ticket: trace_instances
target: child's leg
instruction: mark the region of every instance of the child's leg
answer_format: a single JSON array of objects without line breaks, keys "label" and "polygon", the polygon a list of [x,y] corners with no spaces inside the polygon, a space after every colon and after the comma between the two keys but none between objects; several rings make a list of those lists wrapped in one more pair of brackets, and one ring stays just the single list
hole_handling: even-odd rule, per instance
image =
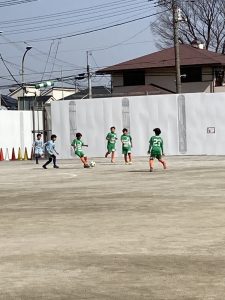
[{"label": "child's leg", "polygon": [[105,158],[107,158],[110,153],[107,151],[105,155]]},{"label": "child's leg", "polygon": [[88,160],[86,156],[81,156],[83,157],[80,157],[81,162],[85,165],[88,165]]},{"label": "child's leg", "polygon": [[127,154],[124,154],[124,159],[125,163],[128,163]]},{"label": "child's leg", "polygon": [[154,171],[153,170],[154,164],[154,159],[152,158],[150,158],[149,162],[150,172]]},{"label": "child's leg", "polygon": [[111,156],[111,162],[114,163],[115,161],[115,151],[112,151]]},{"label": "child's leg", "polygon": [[52,156],[50,156],[48,161],[43,165],[43,168],[47,168],[45,167],[52,162]]},{"label": "child's leg", "polygon": [[52,155],[54,168],[58,168],[58,166],[56,164],[56,156],[54,155]]},{"label": "child's leg", "polygon": [[89,164],[88,163],[88,158],[86,156],[82,156],[81,158],[80,156],[80,159],[82,162],[84,166],[84,168],[90,168]]},{"label": "child's leg", "polygon": [[157,160],[162,164],[164,169],[167,169],[166,162],[161,158]]},{"label": "child's leg", "polygon": [[129,162],[131,163],[132,161],[132,154],[130,153],[128,153]]},{"label": "child's leg", "polygon": [[39,164],[38,158],[39,160],[39,155],[37,153],[35,156],[36,164]]}]

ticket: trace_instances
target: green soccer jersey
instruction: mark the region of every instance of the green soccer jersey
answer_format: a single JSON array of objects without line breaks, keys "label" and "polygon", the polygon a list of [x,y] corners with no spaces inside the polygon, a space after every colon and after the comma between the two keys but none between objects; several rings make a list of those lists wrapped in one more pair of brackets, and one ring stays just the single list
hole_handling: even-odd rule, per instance
[{"label": "green soccer jersey", "polygon": [[129,135],[123,134],[121,137],[122,147],[125,148],[131,148],[132,140],[131,136]]},{"label": "green soccer jersey", "polygon": [[150,142],[149,148],[149,152],[157,152],[163,154],[163,139],[159,136],[152,136],[150,139],[149,144]]},{"label": "green soccer jersey", "polygon": [[73,146],[74,146],[76,151],[82,151],[82,147],[84,144],[81,140],[77,139],[74,139],[71,144]]},{"label": "green soccer jersey", "polygon": [[108,140],[108,144],[115,144],[117,139],[117,135],[118,134],[114,133],[111,132],[107,134],[106,139]]}]

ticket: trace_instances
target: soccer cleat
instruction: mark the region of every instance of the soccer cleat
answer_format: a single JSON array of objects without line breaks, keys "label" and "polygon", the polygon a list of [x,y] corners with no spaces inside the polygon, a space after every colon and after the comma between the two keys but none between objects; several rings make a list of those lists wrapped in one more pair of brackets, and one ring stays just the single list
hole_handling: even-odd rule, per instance
[{"label": "soccer cleat", "polygon": [[90,166],[88,165],[84,165],[84,168],[90,168]]},{"label": "soccer cleat", "polygon": [[44,164],[42,167],[43,169],[47,169],[47,168]]},{"label": "soccer cleat", "polygon": [[59,166],[55,165],[54,164],[53,168],[59,168]]}]

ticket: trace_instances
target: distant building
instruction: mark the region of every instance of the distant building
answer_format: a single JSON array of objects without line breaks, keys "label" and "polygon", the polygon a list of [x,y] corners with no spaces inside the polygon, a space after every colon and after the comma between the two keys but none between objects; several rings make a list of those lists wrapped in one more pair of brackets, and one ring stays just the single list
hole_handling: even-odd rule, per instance
[{"label": "distant building", "polygon": [[18,108],[18,101],[15,99],[6,95],[1,95],[0,102],[0,109],[15,110],[19,109]]},{"label": "distant building", "polygon": [[[175,54],[174,49],[173,47],[150,54],[131,60],[127,61],[102,69],[97,72],[99,74],[110,74],[112,78],[112,92],[114,96],[125,95],[161,94],[176,93],[176,87]],[[194,43],[193,45],[180,45],[181,78],[182,84],[182,93],[208,92],[209,93],[225,92],[224,72],[225,70],[225,55],[212,52],[203,48],[201,44]]]},{"label": "distant building", "polygon": [[69,96],[78,92],[78,90],[74,88],[60,87],[54,87],[54,86],[48,89],[42,90],[37,89],[33,86],[27,86],[26,85],[24,93],[22,87],[17,88],[13,90],[10,90],[10,94],[8,96],[13,98],[17,100],[18,102],[18,108],[21,110],[31,110],[34,105],[40,107],[44,106],[42,105],[48,103],[52,101],[56,101]]},{"label": "distant building", "polygon": [[[104,86],[93,86],[92,89],[92,98],[101,98],[112,97],[111,89],[108,88]],[[81,90],[78,92],[68,96],[69,97],[65,97],[64,100],[72,100],[83,99],[87,99],[88,97],[89,92],[88,89],[83,89],[85,90]]]}]

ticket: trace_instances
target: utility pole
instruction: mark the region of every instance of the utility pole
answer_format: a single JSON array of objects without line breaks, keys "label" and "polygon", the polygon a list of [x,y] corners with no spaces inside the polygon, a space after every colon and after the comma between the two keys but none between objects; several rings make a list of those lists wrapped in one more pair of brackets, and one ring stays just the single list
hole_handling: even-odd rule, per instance
[{"label": "utility pole", "polygon": [[91,99],[92,97],[92,91],[91,76],[89,62],[89,51],[85,52],[87,53],[87,70],[88,86],[88,98]]},{"label": "utility pole", "polygon": [[175,57],[176,75],[176,92],[177,94],[181,94],[181,86],[182,88],[181,81],[180,60],[180,54],[179,35],[179,9],[177,4],[177,0],[172,0],[173,21],[174,37],[174,43]]},{"label": "utility pole", "polygon": [[63,75],[63,70],[61,66],[61,82],[62,96],[62,100],[64,100],[64,88]]}]

